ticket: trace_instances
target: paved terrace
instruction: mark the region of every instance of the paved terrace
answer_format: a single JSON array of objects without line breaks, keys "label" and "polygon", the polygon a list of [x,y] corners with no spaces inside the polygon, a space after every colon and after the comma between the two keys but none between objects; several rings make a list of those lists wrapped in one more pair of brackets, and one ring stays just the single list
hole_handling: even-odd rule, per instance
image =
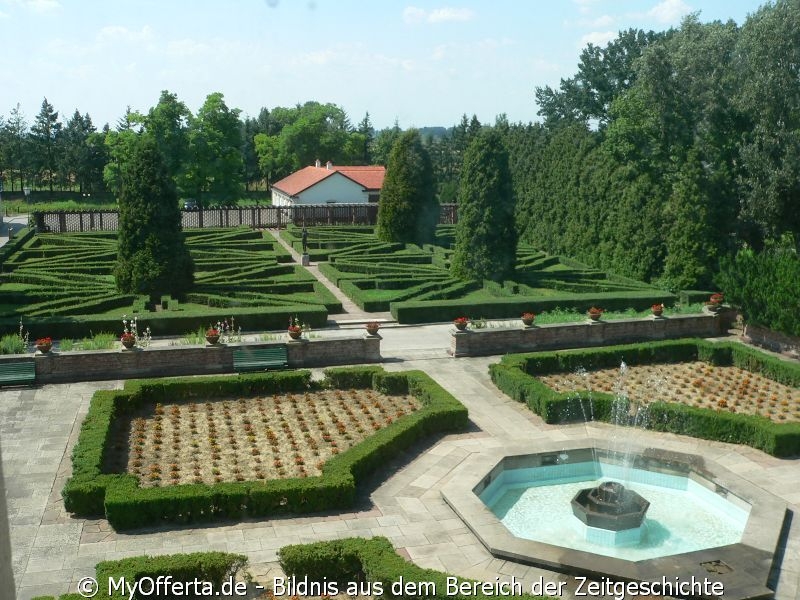
[{"label": "paved terrace", "polygon": [[[215,550],[242,553],[249,557],[251,573],[265,584],[277,573],[277,550],[284,545],[353,536],[387,536],[401,553],[418,565],[487,581],[515,576],[529,583],[542,575],[546,581],[568,581],[568,591],[575,586],[566,576],[493,558],[440,497],[440,488],[454,477],[458,467],[471,454],[546,438],[556,446],[583,439],[625,436],[640,445],[698,454],[711,458],[759,487],[785,499],[795,512],[800,504],[800,460],[780,460],[749,448],[665,434],[630,430],[618,431],[602,422],[552,427],[496,390],[489,379],[487,367],[498,358],[450,358],[447,354],[451,325],[435,325],[418,327],[384,326],[382,350],[387,370],[422,369],[467,406],[474,426],[469,433],[444,437],[397,459],[382,478],[375,481],[356,513],[249,521],[192,528],[154,529],[118,535],[104,520],[74,519],[64,511],[59,491],[70,472],[70,454],[94,390],[121,387],[122,381],[82,383],[0,391],[0,445],[8,500],[14,575],[19,598],[75,591],[78,579],[93,574],[96,562],[138,555]],[[800,528],[796,522],[791,527],[777,584],[776,597],[782,600],[797,598],[800,573]],[[319,336],[351,334],[345,329],[316,331]]]}]

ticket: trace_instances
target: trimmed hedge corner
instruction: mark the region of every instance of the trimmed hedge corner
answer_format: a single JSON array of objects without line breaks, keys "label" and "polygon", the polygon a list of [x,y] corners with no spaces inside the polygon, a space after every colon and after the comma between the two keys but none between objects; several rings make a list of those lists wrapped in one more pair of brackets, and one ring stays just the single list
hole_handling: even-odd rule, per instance
[{"label": "trimmed hedge corner", "polygon": [[[123,581],[132,587],[136,581],[146,577],[156,579],[160,576],[171,576],[175,582],[192,582],[196,581],[207,582],[214,586],[215,591],[219,592],[223,583],[234,577],[246,566],[248,559],[243,555],[218,552],[199,552],[197,553],[168,555],[160,556],[138,556],[115,561],[106,561],[98,563],[95,567],[95,580],[101,583],[94,598],[101,600],[128,596],[128,590],[115,589],[110,594],[108,582],[112,579],[116,582]],[[81,600],[85,597],[77,593],[59,595],[58,600]],[[32,600],[56,600],[55,596],[39,596]]]},{"label": "trimmed hedge corner", "polygon": [[[491,378],[498,388],[516,401],[523,402],[548,423],[569,422],[592,414],[595,420],[610,421],[616,416],[627,414],[627,402],[618,400],[611,394],[594,392],[590,396],[580,393],[557,393],[539,380],[536,375],[574,371],[578,366],[591,370],[618,366],[622,360],[631,365],[684,362],[698,360],[721,366],[733,365],[792,387],[800,387],[800,365],[775,358],[737,343],[714,343],[697,339],[690,339],[625,345],[570,351],[547,352],[506,355],[500,363],[489,366]],[[764,417],[698,408],[655,400],[649,407],[648,428],[658,431],[665,431],[706,439],[747,445],[779,457],[800,455],[800,423],[775,423]]]},{"label": "trimmed hedge corner", "polygon": [[[284,546],[278,553],[281,566],[287,576],[308,577],[316,581],[325,580],[336,583],[340,592],[345,592],[348,582],[366,581],[372,583],[374,595],[381,594],[375,587],[379,584],[385,597],[391,597],[392,584],[399,582],[410,583],[430,582],[436,590],[428,589],[429,594],[421,591],[413,598],[423,598],[447,600],[488,600],[491,596],[480,594],[447,594],[447,579],[452,576],[444,572],[421,568],[407,561],[398,555],[388,539],[384,537],[353,538],[299,545]],[[549,597],[535,596],[523,593],[514,597],[530,600]],[[458,577],[458,583],[475,581]]]},{"label": "trimmed hedge corner", "polygon": [[[92,517],[104,515],[115,529],[124,530],[165,523],[187,523],[272,515],[283,513],[305,513],[346,508],[353,505],[358,480],[422,438],[438,432],[463,430],[468,424],[467,409],[423,372],[385,373],[380,367],[329,369],[322,383],[312,383],[309,371],[292,371],[243,375],[142,380],[128,381],[122,391],[96,391],[72,456],[73,474],[62,490],[66,510],[81,516]],[[328,460],[317,477],[224,483],[173,485],[141,489],[137,478],[128,474],[103,473],[103,460],[113,422],[142,404],[151,404],[185,398],[200,400],[236,395],[240,396],[349,386],[368,387],[390,394],[411,393],[424,405],[420,410],[403,417],[346,451]]]}]

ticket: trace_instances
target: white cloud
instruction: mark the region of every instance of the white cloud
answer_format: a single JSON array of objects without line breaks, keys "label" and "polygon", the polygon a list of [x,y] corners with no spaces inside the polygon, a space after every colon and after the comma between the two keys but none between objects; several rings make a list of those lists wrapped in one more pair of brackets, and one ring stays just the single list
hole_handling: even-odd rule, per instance
[{"label": "white cloud", "polygon": [[125,26],[112,25],[101,28],[96,37],[98,42],[117,42],[121,41],[138,43],[142,42],[149,41],[153,38],[153,31],[151,27],[147,25],[143,26],[139,31],[127,29]]},{"label": "white cloud", "polygon": [[587,20],[586,26],[593,28],[603,28],[611,26],[615,21],[615,19],[609,15],[605,14],[601,16],[591,20]]},{"label": "white cloud", "polygon": [[190,58],[200,56],[209,52],[210,48],[207,44],[191,39],[185,39],[170,41],[167,45],[166,50],[167,54],[177,57],[185,57]]},{"label": "white cloud", "polygon": [[20,4],[38,14],[50,14],[57,11],[61,8],[61,3],[57,0],[17,0],[17,4]]},{"label": "white cloud", "polygon": [[465,8],[453,8],[447,7],[445,8],[435,9],[429,13],[427,18],[428,22],[433,23],[459,21],[468,21],[474,19],[475,13],[471,9]]},{"label": "white cloud", "polygon": [[580,14],[589,14],[592,10],[591,5],[596,3],[599,0],[573,0],[574,3],[578,5],[579,10]]},{"label": "white cloud", "polygon": [[617,33],[613,31],[594,31],[596,32],[591,32],[581,37],[578,47],[582,48],[590,43],[596,46],[603,47],[617,36]]},{"label": "white cloud", "polygon": [[4,19],[9,18],[9,15],[7,13],[0,11],[0,19]]},{"label": "white cloud", "polygon": [[426,16],[426,11],[420,8],[412,6],[409,6],[404,9],[403,14],[403,19],[406,23],[413,24],[418,23],[424,20]]},{"label": "white cloud", "polygon": [[449,22],[460,22],[472,20],[475,16],[474,10],[466,8],[444,7],[428,11],[419,7],[409,6],[403,10],[403,20],[408,24],[427,23],[431,24]]},{"label": "white cloud", "polygon": [[676,23],[684,16],[691,12],[692,8],[681,0],[664,0],[652,8],[647,14],[648,16],[656,19],[659,23],[668,24]]}]

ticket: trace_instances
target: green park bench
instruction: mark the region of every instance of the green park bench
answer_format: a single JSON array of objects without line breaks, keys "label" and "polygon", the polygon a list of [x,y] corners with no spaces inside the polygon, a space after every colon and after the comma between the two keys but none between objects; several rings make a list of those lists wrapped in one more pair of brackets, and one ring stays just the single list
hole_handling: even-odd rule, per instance
[{"label": "green park bench", "polygon": [[259,371],[263,370],[284,368],[288,367],[288,358],[286,345],[280,345],[267,348],[253,349],[241,349],[235,350],[233,355],[234,371],[238,372]]},{"label": "green park bench", "polygon": [[0,361],[0,386],[26,385],[35,383],[35,364],[33,360],[28,361],[22,361],[12,362]]}]

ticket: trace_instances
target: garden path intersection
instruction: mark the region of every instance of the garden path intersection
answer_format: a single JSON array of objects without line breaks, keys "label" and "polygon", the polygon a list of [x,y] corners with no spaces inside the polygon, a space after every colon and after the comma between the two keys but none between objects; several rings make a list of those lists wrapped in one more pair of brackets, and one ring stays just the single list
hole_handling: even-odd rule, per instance
[{"label": "garden path intersection", "polygon": [[[500,393],[489,379],[488,366],[499,358],[448,358],[451,325],[433,325],[418,327],[387,326],[381,330],[384,367],[390,371],[421,369],[468,407],[474,427],[467,433],[443,437],[395,465],[370,487],[371,494],[357,512],[232,523],[191,528],[141,530],[134,533],[115,533],[105,520],[75,519],[65,512],[59,492],[70,473],[70,455],[94,391],[121,388],[123,381],[47,385],[32,389],[7,389],[0,391],[0,438],[10,524],[13,566],[18,597],[24,600],[40,595],[75,591],[80,578],[93,575],[96,562],[146,554],[154,555],[213,550],[241,553],[248,556],[251,574],[266,584],[281,575],[276,562],[278,549],[285,545],[356,536],[384,536],[417,565],[487,582],[516,578],[527,590],[536,581],[564,583],[563,598],[580,598],[577,580],[561,574],[493,558],[441,497],[441,488],[458,476],[458,467],[467,457],[534,440],[547,440],[553,445],[597,438],[606,439],[615,432],[605,423],[545,425],[540,418]],[[777,459],[751,448],[660,433],[625,430],[639,444],[678,452],[701,454],[788,503],[793,512],[800,506],[800,461]],[[800,598],[800,528],[795,522],[790,529],[777,582],[776,599]],[[320,336],[344,335],[349,329],[345,326],[337,330],[318,330]]]}]

